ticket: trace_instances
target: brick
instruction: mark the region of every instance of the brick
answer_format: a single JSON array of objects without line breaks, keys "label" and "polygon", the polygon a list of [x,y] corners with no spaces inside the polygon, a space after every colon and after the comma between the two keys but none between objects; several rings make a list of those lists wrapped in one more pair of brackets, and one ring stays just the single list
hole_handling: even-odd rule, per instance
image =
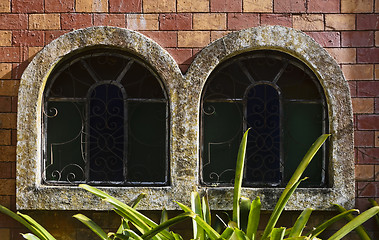
[{"label": "brick", "polygon": [[8,178],[8,179],[12,178],[13,173],[12,175],[14,168],[15,170],[15,166],[14,162],[0,162],[0,177],[1,181]]},{"label": "brick", "polygon": [[325,29],[328,30],[355,30],[355,25],[356,27],[355,20],[356,22],[355,15],[353,14],[325,14]]},{"label": "brick", "polygon": [[0,47],[0,62],[19,62],[20,60],[20,52],[18,47]]},{"label": "brick", "polygon": [[14,146],[0,146],[0,162],[15,162],[16,160],[16,147]]},{"label": "brick", "polygon": [[378,47],[379,47],[379,31],[376,31],[375,34],[375,46]]},{"label": "brick", "polygon": [[379,192],[379,183],[373,182],[358,182],[357,184],[358,192],[358,196],[361,197],[377,197],[377,196]]},{"label": "brick", "polygon": [[348,81],[348,83],[350,90],[351,97],[356,97],[357,95],[357,82],[355,81]]},{"label": "brick", "polygon": [[372,80],[373,78],[373,65],[367,64],[363,64],[359,65],[344,65],[342,66],[342,70],[347,81],[348,80]]},{"label": "brick", "polygon": [[[0,97],[0,112],[11,112],[11,98],[9,97]],[[1,151],[0,153],[1,155]]]},{"label": "brick", "polygon": [[379,63],[379,48],[358,48],[357,51],[357,62],[362,63]]},{"label": "brick", "polygon": [[[374,136],[375,134],[374,139],[374,145],[375,147],[379,147],[379,131],[375,131]],[[379,165],[378,167],[378,174],[379,172]]]},{"label": "brick", "polygon": [[[18,92],[19,85],[19,81],[17,80],[0,80],[0,95],[3,96],[17,96]],[[1,53],[0,55],[1,57]]]},{"label": "brick", "polygon": [[345,47],[370,47],[374,45],[374,33],[371,31],[349,31],[347,32],[342,32],[342,37],[341,35],[342,42],[342,46]]},{"label": "brick", "polygon": [[[210,0],[210,4],[211,12],[242,12],[242,0]],[[246,3],[246,0],[245,1]]]},{"label": "brick", "polygon": [[17,125],[17,117],[16,113],[0,113],[0,128],[5,129],[16,129]]},{"label": "brick", "polygon": [[[11,145],[11,130],[8,130],[0,129],[0,145]],[[1,193],[1,188],[0,191]]]},{"label": "brick", "polygon": [[126,18],[124,14],[95,14],[94,17],[94,25],[97,26],[108,26],[123,27],[123,29],[126,25]]},{"label": "brick", "polygon": [[374,147],[374,137],[375,139],[374,133],[376,132],[372,131],[355,131],[354,134],[354,143],[355,147]]},{"label": "brick", "polygon": [[11,7],[10,5],[11,1],[9,0],[0,0],[0,12],[4,13],[11,12]]},{"label": "brick", "polygon": [[253,27],[255,27],[259,25],[259,18],[258,14],[252,13],[229,13],[227,17],[228,18],[227,29],[228,30],[238,30]]},{"label": "brick", "polygon": [[358,15],[357,16],[357,30],[379,30],[379,14],[360,14]]},{"label": "brick", "polygon": [[374,111],[374,99],[372,98],[352,98],[352,102],[353,110],[354,113],[373,113]]},{"label": "brick", "polygon": [[12,12],[17,13],[40,13],[44,11],[44,0],[12,0]]},{"label": "brick", "polygon": [[45,0],[45,12],[51,13],[52,12],[58,13],[73,12],[75,7],[75,0],[63,0],[65,1],[59,0]]},{"label": "brick", "polygon": [[13,34],[13,45],[16,46],[44,46],[44,33],[41,31],[33,31],[23,30],[21,31],[14,31]]},{"label": "brick", "polygon": [[209,12],[209,0],[177,0],[177,12]]},{"label": "brick", "polygon": [[127,27],[128,29],[137,30],[157,30],[159,29],[158,20],[158,14],[128,14],[127,17]]},{"label": "brick", "polygon": [[160,1],[152,0],[143,0],[143,12],[146,13],[158,13],[175,12],[176,10],[176,0],[158,0]]},{"label": "brick", "polygon": [[191,30],[192,28],[192,14],[188,13],[181,13],[175,14],[177,13],[173,14],[163,14],[159,15],[159,26],[160,30]]},{"label": "brick", "polygon": [[301,15],[297,15],[293,16],[293,27],[296,29],[304,30],[307,31],[324,30],[324,26],[323,15],[321,14],[303,14]]},{"label": "brick", "polygon": [[357,156],[359,163],[368,164],[378,164],[379,162],[379,160],[377,156],[379,156],[379,148],[361,148],[359,147],[357,152]]},{"label": "brick", "polygon": [[119,13],[141,13],[142,11],[142,0],[109,0],[109,4],[110,12]]},{"label": "brick", "polygon": [[306,0],[279,0],[281,1],[276,0],[275,2],[274,0],[274,12],[285,12],[290,13],[288,12],[295,13],[304,13],[306,10]]},{"label": "brick", "polygon": [[28,61],[31,61],[34,56],[43,48],[41,47],[29,47],[28,50]]},{"label": "brick", "polygon": [[193,15],[193,29],[196,30],[226,30],[226,14],[222,13],[196,13],[194,14]]},{"label": "brick", "polygon": [[167,47],[177,47],[177,33],[172,31],[142,31],[141,33],[145,35],[150,38],[151,38],[155,41],[161,46],[166,48]]},{"label": "brick", "polygon": [[370,181],[374,180],[374,165],[356,165],[355,168],[355,177],[357,181]]},{"label": "brick", "polygon": [[10,229],[0,229],[0,236],[2,236],[2,239],[5,240],[11,240]]},{"label": "brick", "polygon": [[273,11],[273,1],[261,0],[244,0],[243,3],[243,12],[259,12],[272,13]]},{"label": "brick", "polygon": [[373,10],[373,0],[341,0],[341,12],[344,13],[357,13],[372,12]]},{"label": "brick", "polygon": [[27,27],[27,25],[28,19],[26,14],[0,14],[0,29],[5,30],[15,30],[26,29]]},{"label": "brick", "polygon": [[18,101],[18,97],[16,96],[11,97],[12,101],[11,99],[12,108],[12,112],[13,112],[17,113]]},{"label": "brick", "polygon": [[261,25],[279,25],[288,27],[292,27],[292,16],[289,14],[261,14],[260,21],[261,19]]},{"label": "brick", "polygon": [[66,29],[68,30],[84,28],[89,27],[93,25],[92,18],[92,14],[80,13],[68,13],[64,14],[61,14],[61,23],[62,29]]},{"label": "brick", "polygon": [[51,41],[68,32],[68,30],[55,30],[51,31],[45,31],[45,44],[47,44],[51,42]]},{"label": "brick", "polygon": [[34,30],[43,30],[56,29],[60,29],[60,18],[59,14],[32,14],[30,15],[29,16],[29,29]]},{"label": "brick", "polygon": [[15,179],[2,179],[0,182],[0,195],[15,195]]},{"label": "brick", "polygon": [[379,82],[373,81],[361,81],[357,83],[357,95],[360,97],[379,97]]},{"label": "brick", "polygon": [[17,130],[13,129],[11,131],[11,145],[15,146],[16,144],[17,146]]},{"label": "brick", "polygon": [[379,115],[358,115],[357,118],[357,128],[360,130],[379,130]]},{"label": "brick", "polygon": [[12,44],[12,32],[10,31],[0,31],[0,46],[11,46]]},{"label": "brick", "polygon": [[377,80],[379,79],[379,65],[375,65],[374,79]]},{"label": "brick", "polygon": [[232,31],[211,31],[211,41],[214,41],[230,33]]},{"label": "brick", "polygon": [[335,58],[338,63],[355,63],[356,61],[356,49],[352,48],[328,48],[326,49],[333,58]]},{"label": "brick", "polygon": [[185,64],[189,65],[192,61],[193,59],[192,50],[190,49],[171,48],[170,48],[167,48],[167,50],[177,63],[178,64]]},{"label": "brick", "polygon": [[[326,32],[306,32],[306,34],[308,34],[310,36],[323,47],[339,47],[340,45],[340,32],[335,32],[330,31]],[[355,49],[354,52],[355,54]]]},{"label": "brick", "polygon": [[[28,65],[28,62],[26,61],[22,61],[24,62],[17,63],[13,63],[12,66],[12,77],[10,78],[15,79],[20,79],[22,74]],[[27,54],[26,52],[25,54]]]},{"label": "brick", "polygon": [[379,11],[379,0],[375,0],[375,12],[378,13]]},{"label": "brick", "polygon": [[76,4],[75,6],[76,12],[108,12],[108,1],[106,0],[76,0]]},{"label": "brick", "polygon": [[178,34],[178,47],[203,47],[209,44],[210,42],[210,32],[206,31],[179,31]]},{"label": "brick", "polygon": [[340,0],[308,0],[308,7],[307,11],[311,13],[338,13],[340,10]]}]

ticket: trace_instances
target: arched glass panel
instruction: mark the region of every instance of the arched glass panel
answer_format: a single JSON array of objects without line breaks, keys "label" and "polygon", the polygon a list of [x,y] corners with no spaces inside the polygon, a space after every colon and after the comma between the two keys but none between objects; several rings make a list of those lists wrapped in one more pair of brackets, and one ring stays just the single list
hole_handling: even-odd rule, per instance
[{"label": "arched glass panel", "polygon": [[55,67],[48,80],[44,95],[44,154],[43,177],[46,183],[62,184],[83,183],[99,184],[142,185],[167,185],[169,177],[168,160],[168,103],[165,91],[158,77],[143,61],[120,50],[105,49],[96,49],[72,55]]},{"label": "arched glass panel", "polygon": [[[244,131],[250,127],[245,165],[244,186],[284,186],[308,149],[318,136],[328,131],[327,111],[324,93],[314,73],[303,63],[297,59],[287,54],[269,50],[259,50],[235,56],[219,65],[209,77],[203,91],[201,109],[201,182],[206,185],[231,183],[234,179],[234,169],[240,140]],[[328,156],[326,146],[317,154],[304,175],[311,178],[303,185],[308,187],[323,186],[327,184],[326,167]]]}]

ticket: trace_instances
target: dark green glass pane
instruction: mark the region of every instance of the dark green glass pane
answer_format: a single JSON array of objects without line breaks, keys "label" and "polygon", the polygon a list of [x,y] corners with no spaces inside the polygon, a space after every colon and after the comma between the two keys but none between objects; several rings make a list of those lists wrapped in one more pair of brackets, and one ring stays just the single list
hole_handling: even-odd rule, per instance
[{"label": "dark green glass pane", "polygon": [[282,95],[284,99],[308,99],[317,100],[321,99],[321,96],[319,90],[316,85],[314,81],[312,80],[311,75],[316,78],[312,72],[310,75],[301,68],[296,65],[289,63],[285,70],[280,78],[277,83],[281,90]]},{"label": "dark green glass pane", "polygon": [[91,71],[101,80],[116,80],[130,60],[121,56],[112,54],[102,53],[100,56],[96,55],[92,56],[90,55],[84,60],[87,64],[86,68],[87,67],[91,68]]},{"label": "dark green glass pane", "polygon": [[140,182],[151,183],[165,183],[167,174],[167,164],[166,127],[166,103],[154,102],[129,102],[128,107],[128,142],[127,175],[127,181],[136,183]]},{"label": "dark green glass pane", "polygon": [[202,179],[205,184],[220,183],[229,183],[233,182],[235,173],[235,166],[238,150],[242,135],[243,123],[243,108],[241,103],[219,102],[212,102],[208,103],[204,103],[203,110],[203,123],[202,166]]},{"label": "dark green glass pane", "polygon": [[79,102],[51,102],[53,101],[47,103],[46,111],[47,136],[45,167],[45,177],[47,181],[61,181],[65,182],[82,181],[84,180],[84,161],[82,153],[82,149],[83,125],[84,104]]},{"label": "dark green glass pane", "polygon": [[257,54],[258,56],[254,58],[249,58],[241,61],[241,64],[245,66],[246,69],[254,80],[254,81],[258,82],[261,81],[265,81],[272,82],[275,78],[278,73],[281,69],[283,67],[284,63],[281,58],[275,58],[271,53],[265,54],[262,52],[261,54]]},{"label": "dark green glass pane", "polygon": [[[284,175],[286,183],[290,178],[305,154],[313,143],[323,132],[322,128],[323,124],[322,122],[324,109],[321,104],[310,104],[298,102],[286,102],[284,105],[284,119],[283,123],[284,131],[283,135],[284,161],[285,170]],[[303,186],[320,186],[324,184],[323,179],[323,158],[322,149],[321,149],[315,156],[303,175],[303,177],[309,177],[309,179],[304,182]]]}]

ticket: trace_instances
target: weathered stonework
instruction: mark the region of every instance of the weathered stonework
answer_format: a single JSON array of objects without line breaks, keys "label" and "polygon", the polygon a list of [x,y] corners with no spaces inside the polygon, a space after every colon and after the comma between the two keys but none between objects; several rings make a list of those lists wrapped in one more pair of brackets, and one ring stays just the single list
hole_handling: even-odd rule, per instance
[{"label": "weathered stonework", "polygon": [[[173,200],[189,204],[190,191],[196,189],[201,192],[208,191],[212,209],[231,209],[232,188],[216,188],[199,186],[199,112],[202,89],[208,77],[218,64],[238,54],[258,49],[272,49],[288,53],[301,60],[314,71],[324,89],[328,105],[331,137],[330,145],[331,155],[329,170],[330,188],[298,189],[286,208],[292,210],[310,207],[321,210],[329,209],[332,202],[351,208],[354,204],[353,126],[351,100],[348,86],[338,65],[326,51],[306,34],[289,28],[274,26],[247,29],[232,33],[210,44],[200,52],[190,67],[187,73],[183,76],[174,60],[165,50],[152,40],[136,32],[124,29],[111,27],[96,27],[79,30],[63,35],[46,46],[31,62],[22,76],[19,93],[17,163],[17,209],[101,210],[111,208],[96,197],[77,187],[43,185],[41,177],[42,147],[41,139],[42,117],[41,105],[44,88],[48,77],[55,64],[71,52],[89,47],[111,47],[120,48],[138,56],[154,69],[162,81],[168,94],[170,109],[170,157],[171,185],[166,187],[99,187],[127,203],[141,192],[147,193],[147,198],[139,205],[139,209],[178,209]],[[264,209],[272,209],[282,190],[277,188],[245,188],[243,194],[252,198],[258,195],[261,197]]]}]

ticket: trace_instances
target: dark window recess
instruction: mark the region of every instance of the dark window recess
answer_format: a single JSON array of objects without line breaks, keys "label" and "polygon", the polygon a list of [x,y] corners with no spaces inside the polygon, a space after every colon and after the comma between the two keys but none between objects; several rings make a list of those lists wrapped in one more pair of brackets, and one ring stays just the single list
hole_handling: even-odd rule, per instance
[{"label": "dark window recess", "polygon": [[169,177],[168,160],[168,110],[167,97],[159,79],[147,65],[137,58],[129,56],[123,52],[114,50],[94,50],[75,55],[58,65],[50,76],[44,96],[44,151],[43,180],[49,184],[69,184],[88,183],[102,185],[116,184],[121,185],[167,185]]},{"label": "dark window recess", "polygon": [[[280,52],[268,50],[259,50],[240,55],[226,61],[218,66],[208,79],[203,92],[201,108],[201,180],[204,185],[228,185],[234,181],[235,164],[239,145],[243,132],[250,127],[245,165],[244,185],[253,187],[278,186],[284,186],[292,175],[304,155],[313,142],[322,134],[328,132],[327,110],[324,93],[315,75],[305,64],[291,56]],[[328,153],[326,145],[317,154],[303,176],[310,178],[303,183],[302,187],[321,187],[327,185],[327,171]]]}]

